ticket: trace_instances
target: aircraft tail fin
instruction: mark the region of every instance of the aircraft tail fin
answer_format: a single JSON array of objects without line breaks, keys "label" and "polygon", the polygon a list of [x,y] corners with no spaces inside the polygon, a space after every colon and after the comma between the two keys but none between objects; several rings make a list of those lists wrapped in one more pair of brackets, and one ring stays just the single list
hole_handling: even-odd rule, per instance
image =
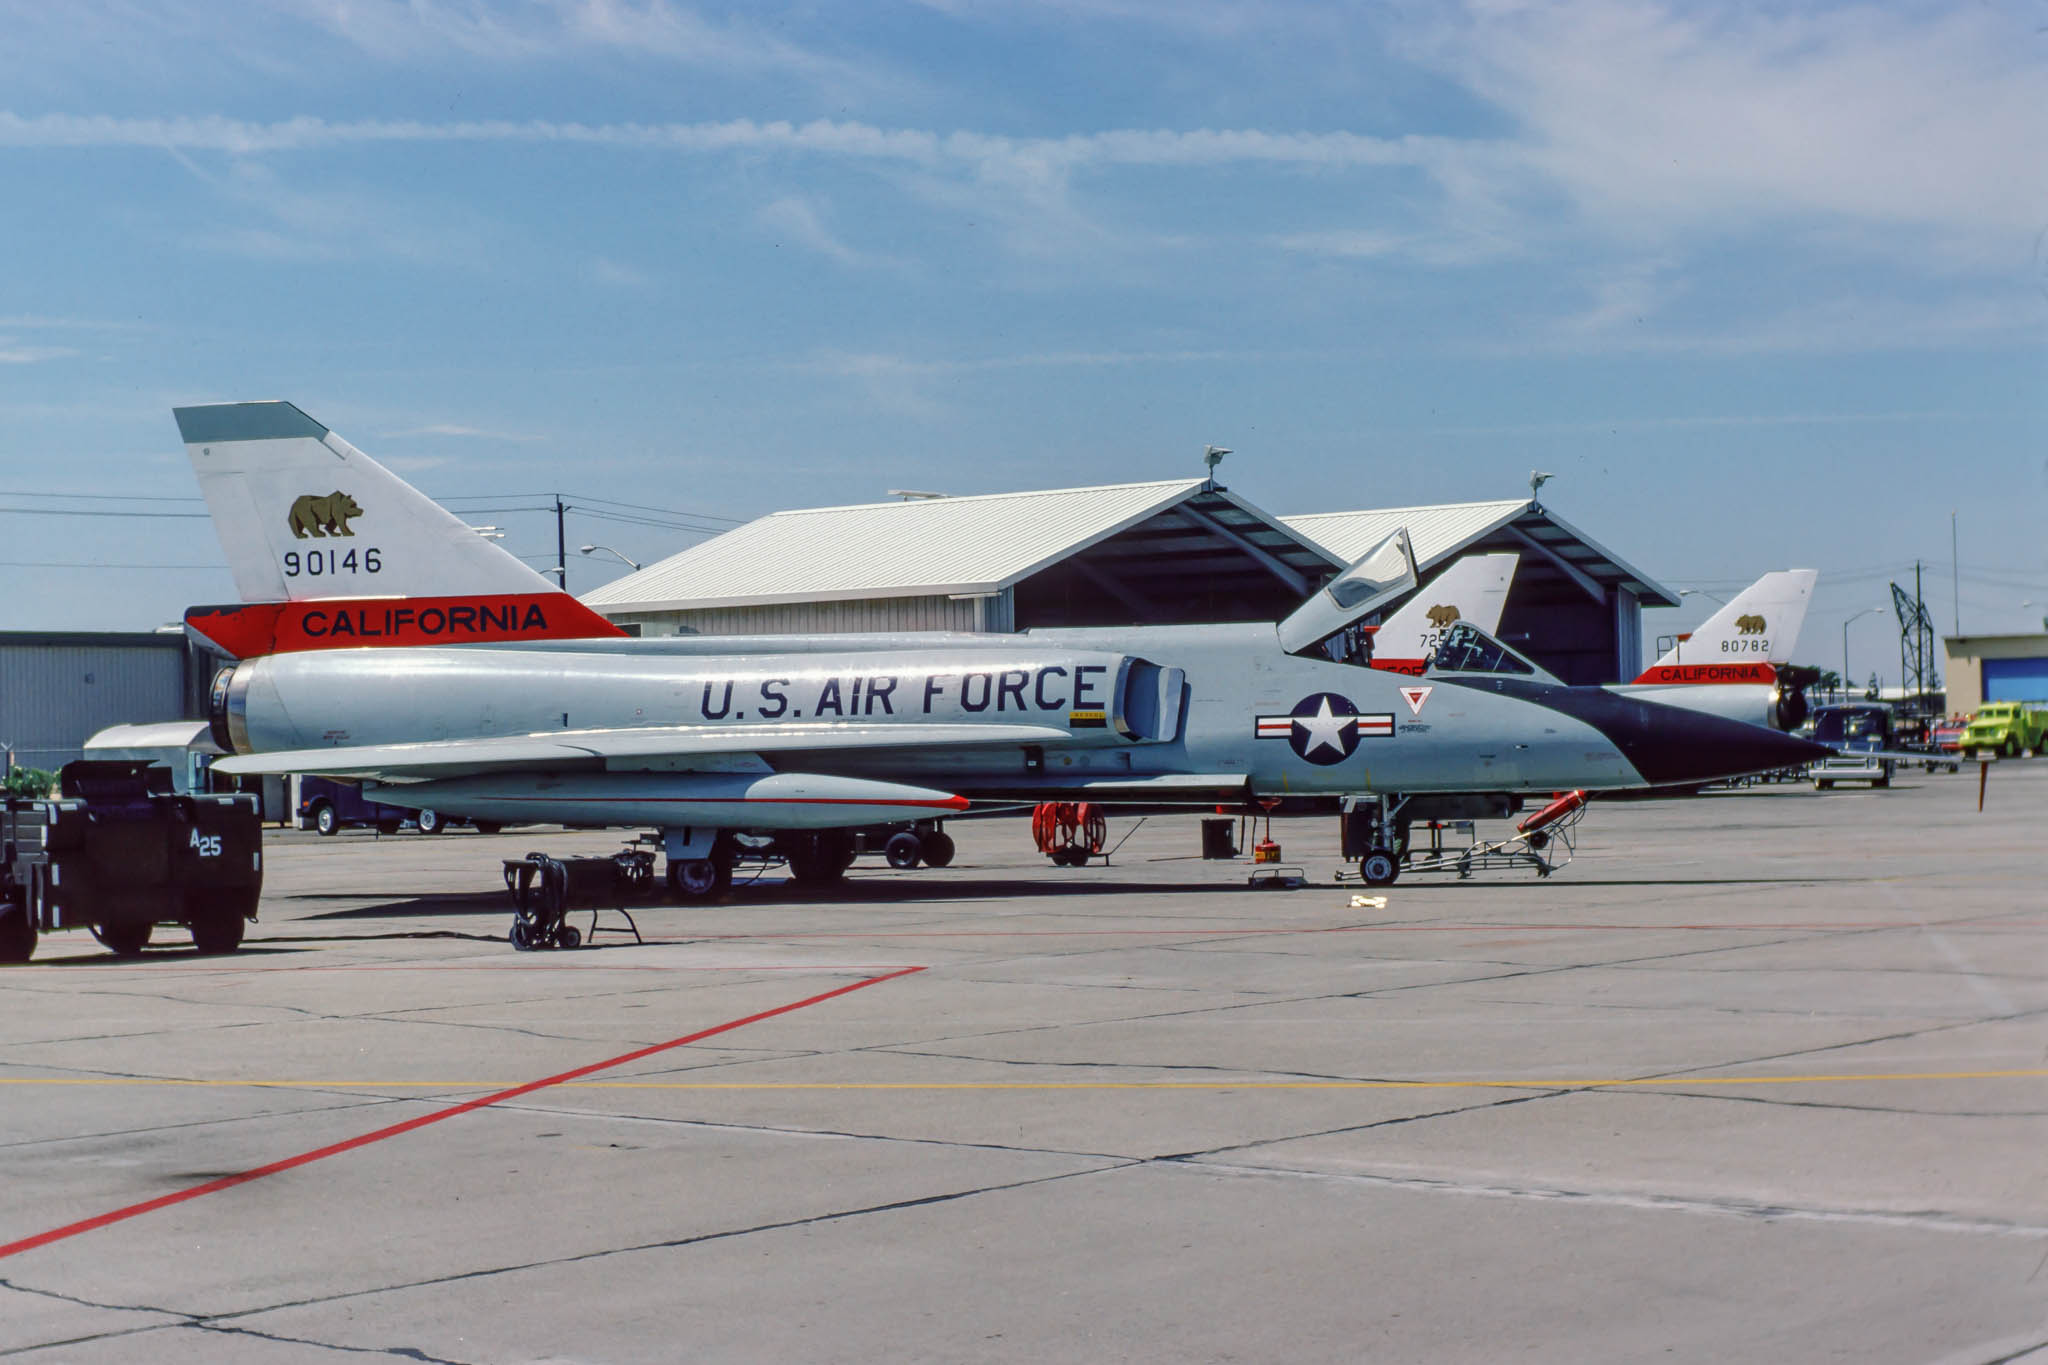
[{"label": "aircraft tail fin", "polygon": [[618,636],[622,631],[289,402],[251,402],[178,408],[173,411],[244,606],[193,608],[186,626],[236,657],[306,649]]},{"label": "aircraft tail fin", "polygon": [[1819,574],[1815,570],[1801,569],[1769,572],[1737,595],[1636,679],[1637,683],[1681,684],[1768,683],[1777,681],[1777,666],[1790,661]]},{"label": "aircraft tail fin", "polygon": [[1372,667],[1421,677],[1446,628],[1460,620],[1468,621],[1490,635],[1497,633],[1508,590],[1519,561],[1518,553],[1505,552],[1463,556],[1437,576],[1372,632]]}]

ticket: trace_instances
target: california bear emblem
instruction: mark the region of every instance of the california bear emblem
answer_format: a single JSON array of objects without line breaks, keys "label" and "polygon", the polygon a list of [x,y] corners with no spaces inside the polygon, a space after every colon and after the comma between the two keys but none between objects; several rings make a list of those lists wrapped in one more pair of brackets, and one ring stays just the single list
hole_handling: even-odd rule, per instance
[{"label": "california bear emblem", "polygon": [[1767,628],[1765,618],[1758,614],[1746,614],[1738,617],[1735,624],[1740,635],[1754,635],[1763,633]]},{"label": "california bear emblem", "polygon": [[1441,629],[1461,619],[1461,613],[1455,605],[1434,605],[1427,610],[1426,615],[1431,626]]},{"label": "california bear emblem", "polygon": [[295,500],[289,513],[289,524],[295,538],[332,536],[347,537],[354,535],[348,520],[363,513],[363,509],[347,494],[338,490],[328,495],[302,495]]}]

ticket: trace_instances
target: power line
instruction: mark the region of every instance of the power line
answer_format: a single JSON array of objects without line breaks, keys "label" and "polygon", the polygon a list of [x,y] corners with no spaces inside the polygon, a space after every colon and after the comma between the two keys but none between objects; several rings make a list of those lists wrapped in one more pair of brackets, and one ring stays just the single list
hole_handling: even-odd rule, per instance
[{"label": "power line", "polygon": [[0,560],[0,567],[48,568],[55,569],[100,569],[160,571],[164,570],[221,571],[226,570],[227,565],[191,564],[157,564],[50,561],[10,561]]},{"label": "power line", "polygon": [[0,507],[0,514],[39,516],[138,518],[149,519],[207,519],[209,514],[202,512],[158,512],[88,509]]}]

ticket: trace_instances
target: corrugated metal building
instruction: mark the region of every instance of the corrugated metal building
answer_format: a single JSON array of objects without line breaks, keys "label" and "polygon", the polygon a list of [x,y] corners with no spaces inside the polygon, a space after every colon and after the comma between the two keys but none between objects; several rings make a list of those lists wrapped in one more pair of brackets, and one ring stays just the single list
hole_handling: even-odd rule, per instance
[{"label": "corrugated metal building", "polygon": [[787,511],[764,517],[585,594],[582,600],[611,619],[649,635],[878,632],[933,629],[1007,632],[1035,627],[1278,619],[1344,564],[1315,542],[1210,481],[1194,479]]},{"label": "corrugated metal building", "polygon": [[1678,606],[1678,597],[1530,499],[1273,517],[1206,480],[1184,480],[791,511],[765,517],[587,593],[582,600],[608,617],[650,635],[877,632],[932,629],[1008,632],[1042,626],[1277,620],[1324,580],[1401,525],[1409,529],[1425,584],[1463,553],[1507,548],[1523,556],[1502,619],[1502,635],[1569,682],[1610,682],[1634,677],[1642,665],[1642,606]]},{"label": "corrugated metal building", "polygon": [[208,667],[205,658],[189,647],[183,631],[136,633],[50,632],[0,632],[0,743],[12,748],[16,764],[51,769],[82,756],[85,739],[108,726],[124,723],[203,718]]},{"label": "corrugated metal building", "polygon": [[1397,527],[1406,526],[1425,580],[1463,554],[1504,550],[1522,555],[1500,623],[1500,635],[1567,683],[1605,683],[1633,679],[1643,664],[1642,606],[1679,606],[1679,597],[1531,499],[1517,499],[1292,516],[1281,519],[1348,563]]}]

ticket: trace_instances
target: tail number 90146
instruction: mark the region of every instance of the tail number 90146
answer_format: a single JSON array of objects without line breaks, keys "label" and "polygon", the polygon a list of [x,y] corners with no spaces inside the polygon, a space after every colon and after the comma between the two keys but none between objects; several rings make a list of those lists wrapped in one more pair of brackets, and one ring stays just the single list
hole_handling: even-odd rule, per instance
[{"label": "tail number 90146", "polygon": [[362,550],[315,549],[287,551],[282,558],[286,578],[317,577],[331,575],[361,573],[375,574],[382,571],[380,548],[372,547]]}]

